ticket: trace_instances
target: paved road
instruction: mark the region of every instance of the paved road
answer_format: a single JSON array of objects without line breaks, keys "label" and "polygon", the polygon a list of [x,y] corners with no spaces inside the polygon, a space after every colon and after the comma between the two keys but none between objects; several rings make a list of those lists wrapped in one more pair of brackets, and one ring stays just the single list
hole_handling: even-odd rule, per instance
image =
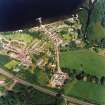
[{"label": "paved road", "polygon": [[[39,91],[49,95],[56,96],[57,93],[49,90],[47,89],[34,84],[32,84],[24,80],[20,79],[16,77],[12,74],[6,71],[1,68],[0,69],[0,74],[1,74],[15,81],[17,81],[17,82],[26,86],[30,86]],[[66,96],[62,94],[62,97],[66,100],[71,102],[74,103],[81,105],[95,105],[87,102],[82,101],[72,97]]]}]

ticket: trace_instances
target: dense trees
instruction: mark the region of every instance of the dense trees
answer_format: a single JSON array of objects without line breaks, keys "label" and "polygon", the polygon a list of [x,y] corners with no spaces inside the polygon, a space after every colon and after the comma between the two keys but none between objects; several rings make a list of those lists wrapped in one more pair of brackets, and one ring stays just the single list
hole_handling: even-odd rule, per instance
[{"label": "dense trees", "polygon": [[86,5],[87,6],[83,6],[84,10],[85,8],[87,12],[87,18],[85,30],[84,34],[84,38],[87,39],[87,34],[88,26],[89,26],[92,13],[95,6],[95,3],[98,1],[96,0],[86,0],[88,1]]},{"label": "dense trees", "polygon": [[42,93],[38,91],[37,91],[31,87],[26,87],[22,85],[18,84],[17,84],[14,89],[13,91],[8,91],[5,95],[0,97],[0,105],[40,105],[44,104],[42,105],[46,104],[51,105],[49,104],[56,105],[61,105],[61,104],[63,100],[63,99],[60,95],[58,98],[58,96],[56,97],[50,96],[46,94]]},{"label": "dense trees", "polygon": [[8,91],[6,94],[6,95],[0,97],[0,105],[17,105],[18,103],[16,98],[16,94],[14,92]]},{"label": "dense trees", "polygon": [[105,76],[101,77],[101,84],[104,85],[105,85],[105,77],[103,77]]},{"label": "dense trees", "polygon": [[86,2],[83,6],[83,10],[80,11],[79,15],[82,26],[82,29],[84,36],[85,39],[90,41],[93,40],[99,40],[99,41],[103,38],[105,38],[105,30],[104,32],[105,24],[105,7],[104,3],[105,5],[105,0],[86,0]]}]

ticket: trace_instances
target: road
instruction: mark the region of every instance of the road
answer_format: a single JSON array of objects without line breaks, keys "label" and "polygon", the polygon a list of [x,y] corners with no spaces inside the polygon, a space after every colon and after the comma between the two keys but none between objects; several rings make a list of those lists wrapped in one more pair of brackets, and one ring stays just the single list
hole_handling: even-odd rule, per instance
[{"label": "road", "polygon": [[37,90],[50,95],[55,96],[56,96],[56,93],[53,92],[49,90],[36,85],[30,83],[24,80],[20,79],[16,77],[12,74],[0,68],[0,74],[1,74],[15,81],[18,81],[16,82],[26,86],[30,86],[36,89]]},{"label": "road", "polygon": [[[10,73],[5,70],[1,68],[0,69],[0,74],[1,74],[15,81],[17,81],[17,83],[19,83],[23,85],[27,86],[31,87],[30,86],[39,91],[52,96],[55,96],[59,93],[51,91],[50,90],[39,86],[28,82],[24,80],[20,79],[16,77],[11,73]],[[87,102],[82,101],[72,97],[66,96],[64,94],[60,95],[66,100],[71,102],[72,103],[73,103],[81,105],[95,105]]]},{"label": "road", "polygon": [[63,42],[63,38],[62,40],[60,36],[59,38],[59,35],[55,32],[53,31],[55,30],[51,30],[47,28],[46,27],[45,25],[41,25],[40,27],[41,31],[42,29],[44,33],[45,31],[45,36],[46,34],[48,38],[53,42],[55,51],[56,59],[57,65],[57,69],[59,73],[62,72],[60,68],[60,63],[59,59],[60,53],[59,55],[60,51],[59,53],[59,47]]}]

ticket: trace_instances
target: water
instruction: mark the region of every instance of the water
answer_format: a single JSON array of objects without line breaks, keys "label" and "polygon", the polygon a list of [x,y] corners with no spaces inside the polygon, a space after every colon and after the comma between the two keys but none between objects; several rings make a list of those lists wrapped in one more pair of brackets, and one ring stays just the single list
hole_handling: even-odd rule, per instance
[{"label": "water", "polygon": [[83,0],[0,0],[0,31],[5,31],[14,30],[18,29],[23,28],[26,26],[35,25],[36,23],[35,19],[39,17],[42,17],[44,19],[48,19],[54,17],[65,16],[63,15],[70,14],[75,8],[76,10],[77,6],[81,4]]}]

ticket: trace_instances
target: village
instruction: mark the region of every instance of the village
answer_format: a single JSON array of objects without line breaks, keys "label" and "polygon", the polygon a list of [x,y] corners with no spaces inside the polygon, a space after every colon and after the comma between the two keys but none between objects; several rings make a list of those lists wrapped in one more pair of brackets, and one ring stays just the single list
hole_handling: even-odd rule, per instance
[{"label": "village", "polygon": [[[22,79],[26,78],[28,78],[24,76],[25,72],[27,73],[27,72],[35,73],[36,77],[32,77],[35,78],[37,77],[35,84],[38,83],[43,86],[47,86],[51,88],[53,88],[62,89],[65,85],[67,82],[67,81],[71,79],[71,77],[69,77],[68,73],[64,72],[61,67],[60,62],[61,48],[65,48],[69,43],[70,41],[74,41],[76,45],[80,46],[82,42],[82,40],[77,38],[78,34],[79,33],[75,32],[81,28],[81,25],[78,25],[76,24],[78,23],[78,15],[75,16],[77,17],[73,16],[68,20],[68,22],[73,25],[71,26],[65,25],[63,22],[60,26],[58,21],[58,26],[54,26],[56,25],[55,23],[51,24],[45,25],[42,24],[41,18],[38,19],[40,25],[39,27],[35,27],[31,29],[29,29],[29,33],[32,32],[40,32],[44,34],[45,35],[40,38],[31,38],[30,35],[27,34],[23,31],[25,30],[19,30],[7,36],[0,35],[0,54],[5,56],[11,57],[9,58],[14,60],[13,61],[7,64],[5,64],[7,68],[7,65],[12,65],[14,66],[8,69],[12,69],[12,73],[14,73],[14,74]],[[5,78],[4,80],[1,80],[0,83],[6,87],[6,89],[11,90],[17,83],[17,81],[12,81],[8,86],[5,82]],[[67,28],[68,34],[68,38],[67,41],[64,35],[64,37],[59,35],[62,30],[64,29]],[[18,38],[11,37],[14,35],[18,35],[16,37],[18,36]],[[20,73],[24,71],[24,75]],[[22,69],[26,68],[26,70],[25,71]],[[46,70],[45,68],[47,67],[48,69]],[[73,26],[76,25],[77,25],[76,27]],[[68,33],[72,33],[71,35]],[[27,39],[23,39],[27,37]],[[69,39],[70,37],[71,39],[71,40]],[[51,59],[51,60],[48,59],[52,58]],[[24,68],[21,67],[24,66]],[[36,73],[39,72],[38,74]],[[27,40],[28,38],[28,42]],[[14,65],[15,63],[15,67]]]}]

